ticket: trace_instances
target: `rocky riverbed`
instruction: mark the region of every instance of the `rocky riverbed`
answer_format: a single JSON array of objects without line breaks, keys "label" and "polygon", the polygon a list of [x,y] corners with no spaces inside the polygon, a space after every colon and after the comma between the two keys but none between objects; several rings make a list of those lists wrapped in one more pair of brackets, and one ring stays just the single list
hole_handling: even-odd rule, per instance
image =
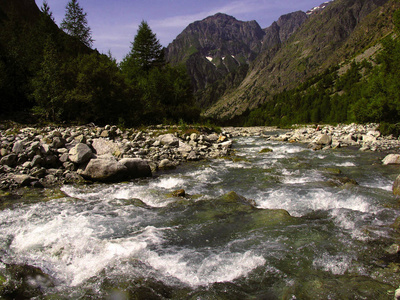
[{"label": "rocky riverbed", "polygon": [[136,129],[121,129],[115,126],[99,127],[92,125],[69,127],[58,127],[52,126],[37,128],[15,126],[0,129],[0,189],[11,189],[25,186],[44,187],[67,183],[77,183],[89,181],[111,182],[129,180],[133,178],[152,176],[155,171],[173,168],[183,162],[226,156],[230,154],[232,142],[226,135],[214,132],[210,129],[202,127],[190,128],[178,128],[178,126],[153,126],[142,130]]},{"label": "rocky riverbed", "polygon": [[270,134],[277,129],[273,127],[252,127],[248,128],[234,127],[227,127],[222,129],[233,136],[250,136],[261,135],[270,140],[290,142],[307,143],[312,150],[318,150],[346,147],[357,147],[361,151],[391,151],[398,150],[400,146],[400,140],[392,136],[382,136],[378,129],[379,124],[368,124],[364,125],[358,124],[340,124],[336,126],[327,125],[311,126],[303,126],[290,130],[286,130],[281,134]]}]

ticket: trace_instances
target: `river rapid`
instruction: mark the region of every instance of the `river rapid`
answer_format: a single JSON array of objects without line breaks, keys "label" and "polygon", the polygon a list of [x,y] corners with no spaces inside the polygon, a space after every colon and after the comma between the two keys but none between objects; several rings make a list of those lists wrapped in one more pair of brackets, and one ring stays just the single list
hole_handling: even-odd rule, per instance
[{"label": "river rapid", "polygon": [[[66,185],[61,188],[62,193],[42,199],[32,196],[20,199],[0,210],[0,292],[7,300],[22,294],[25,298],[70,299],[314,299],[393,299],[395,291],[400,283],[400,261],[392,246],[397,242],[396,231],[390,227],[400,214],[398,201],[391,193],[392,183],[399,172],[397,167],[381,165],[382,153],[363,152],[348,148],[315,152],[300,144],[269,141],[261,137],[242,137],[234,139],[236,157],[229,159],[218,159],[184,164],[173,170],[159,173],[153,178],[117,184]],[[183,188],[187,197],[175,197],[170,193]],[[273,152],[259,153],[267,147]]]}]

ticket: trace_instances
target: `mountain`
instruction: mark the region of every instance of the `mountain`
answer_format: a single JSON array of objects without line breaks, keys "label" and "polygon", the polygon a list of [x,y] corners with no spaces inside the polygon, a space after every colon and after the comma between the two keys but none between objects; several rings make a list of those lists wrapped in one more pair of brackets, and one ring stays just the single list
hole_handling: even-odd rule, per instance
[{"label": "mountain", "polygon": [[185,63],[192,80],[194,92],[197,92],[214,83],[240,67],[248,64],[256,58],[260,51],[262,46],[261,42],[265,34],[257,22],[253,21],[247,22],[238,21],[233,17],[219,13],[203,20],[192,23],[167,47],[166,58],[170,63],[175,64]]},{"label": "mountain", "polygon": [[198,103],[202,108],[206,108],[217,100],[229,89],[236,87],[244,78],[247,72],[249,64],[264,50],[274,46],[278,46],[293,34],[306,19],[307,15],[303,12],[297,12],[280,17],[278,21],[273,23],[269,28],[263,30],[256,21],[244,22],[222,13],[217,14],[191,24],[166,48],[166,60],[173,64],[185,64],[192,79],[192,83]]},{"label": "mountain", "polygon": [[294,33],[277,50],[269,47],[260,53],[256,60],[252,63],[244,79],[237,88],[228,91],[204,113],[205,116],[220,119],[229,119],[242,114],[249,110],[253,109],[269,100],[273,95],[296,86],[300,83],[332,66],[340,63],[365,50],[391,31],[393,27],[391,23],[391,13],[397,1],[381,0],[337,0],[327,4],[323,10],[315,9]]}]

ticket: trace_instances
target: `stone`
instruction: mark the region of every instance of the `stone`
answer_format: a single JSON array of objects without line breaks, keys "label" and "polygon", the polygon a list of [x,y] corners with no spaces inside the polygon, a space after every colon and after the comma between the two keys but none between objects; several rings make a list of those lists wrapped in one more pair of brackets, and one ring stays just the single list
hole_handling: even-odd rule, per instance
[{"label": "stone", "polygon": [[24,152],[24,148],[25,146],[23,142],[22,141],[18,141],[14,143],[13,147],[12,152],[16,154],[19,154]]},{"label": "stone", "polygon": [[69,159],[70,161],[75,163],[80,164],[88,162],[91,158],[93,153],[92,154],[92,150],[86,145],[87,144],[79,143],[69,151]]},{"label": "stone", "polygon": [[56,137],[53,138],[52,147],[56,149],[64,147],[66,143],[65,139],[64,139],[61,137],[56,136]]},{"label": "stone", "polygon": [[397,196],[400,196],[400,174],[395,180],[392,187],[393,194]]},{"label": "stone", "polygon": [[273,150],[269,148],[265,148],[263,149],[259,152],[260,154],[264,153],[268,153],[273,152]]},{"label": "stone", "polygon": [[181,190],[177,190],[173,192],[172,191],[172,196],[175,197],[185,197],[186,195],[186,193],[184,189],[179,189]]},{"label": "stone", "polygon": [[16,154],[12,153],[1,158],[0,163],[0,165],[5,165],[9,167],[14,167],[17,161],[18,156]]},{"label": "stone", "polygon": [[332,136],[327,134],[324,134],[316,138],[316,144],[319,145],[331,145],[332,143]]},{"label": "stone", "polygon": [[215,143],[219,140],[219,136],[217,134],[213,133],[214,134],[207,135],[205,138],[205,140],[211,143]]},{"label": "stone", "polygon": [[178,138],[172,134],[166,134],[158,137],[158,140],[162,143],[160,144],[165,145],[173,147],[179,147],[179,138]]},{"label": "stone", "polygon": [[126,175],[128,170],[127,167],[122,164],[118,163],[118,162],[113,156],[109,155],[104,155],[106,156],[99,157],[95,159],[91,159],[83,172],[80,174],[83,178],[94,181],[107,182],[115,182],[122,181],[126,179]]},{"label": "stone", "polygon": [[115,155],[116,153],[120,153],[122,152],[118,144],[100,137],[99,139],[94,139],[92,143],[92,146],[95,151],[96,154],[101,156],[102,155],[109,155],[107,154]]},{"label": "stone", "polygon": [[120,164],[127,168],[126,173],[126,175],[128,179],[136,178],[151,177],[152,175],[151,169],[147,161],[144,160],[139,158],[124,158],[119,161],[119,165]]},{"label": "stone", "polygon": [[400,154],[388,154],[382,161],[383,165],[396,165],[400,164]]},{"label": "stone", "polygon": [[176,167],[175,164],[168,159],[165,159],[161,160],[161,161],[158,166],[161,169],[172,169]]},{"label": "stone", "polygon": [[190,136],[190,140],[196,142],[198,138],[198,134],[196,133],[192,133]]},{"label": "stone", "polygon": [[18,185],[23,186],[30,186],[32,182],[36,181],[38,180],[34,177],[28,175],[22,174],[24,175],[14,175],[12,178]]}]

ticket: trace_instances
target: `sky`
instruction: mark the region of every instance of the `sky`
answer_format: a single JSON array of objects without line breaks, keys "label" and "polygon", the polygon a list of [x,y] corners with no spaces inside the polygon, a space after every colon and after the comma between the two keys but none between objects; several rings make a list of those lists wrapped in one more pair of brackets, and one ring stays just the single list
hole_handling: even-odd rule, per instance
[{"label": "sky", "polygon": [[[146,21],[163,46],[168,46],[189,24],[220,12],[230,15],[241,21],[247,21],[256,20],[262,28],[268,27],[282,15],[299,10],[306,11],[320,4],[327,0],[245,0],[239,1],[213,0],[114,0],[77,0],[87,15],[88,24],[92,31],[93,45],[99,52],[107,54],[110,50],[113,57],[120,61],[128,54],[140,23]],[[64,17],[69,0],[47,0],[50,9],[57,24],[60,25]],[[36,4],[40,9],[44,0],[36,0]]]}]

